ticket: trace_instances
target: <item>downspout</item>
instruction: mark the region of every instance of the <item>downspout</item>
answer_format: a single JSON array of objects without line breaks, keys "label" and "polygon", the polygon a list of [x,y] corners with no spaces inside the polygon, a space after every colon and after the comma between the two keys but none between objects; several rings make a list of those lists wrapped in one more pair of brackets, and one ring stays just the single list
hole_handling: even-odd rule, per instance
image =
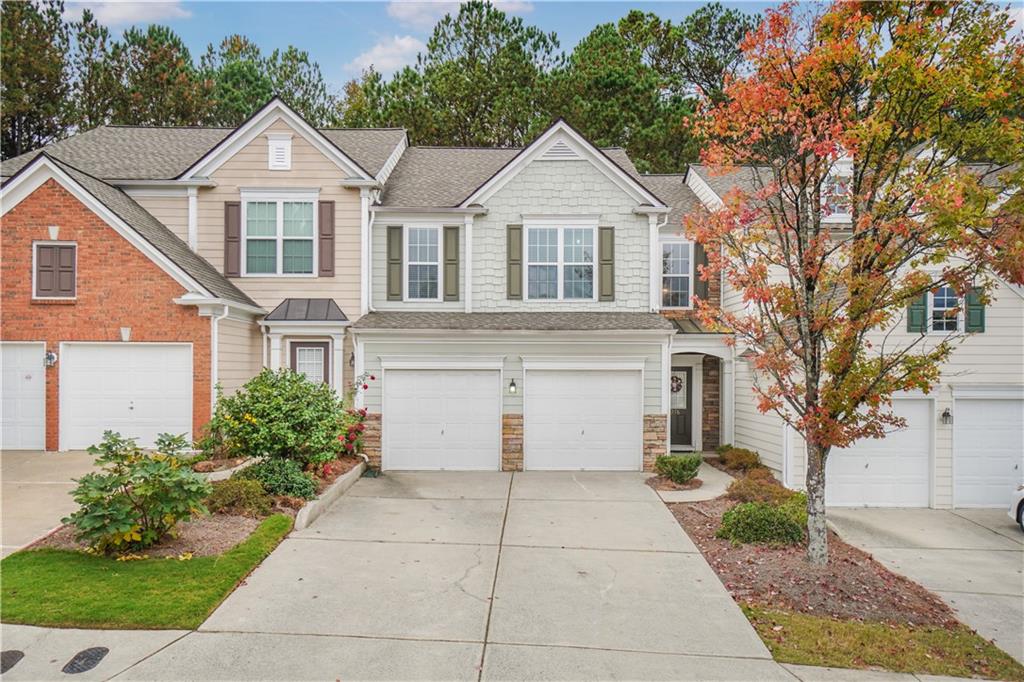
[{"label": "downspout", "polygon": [[218,322],[229,315],[229,307],[224,304],[222,313],[217,316],[211,316],[211,350],[210,354],[211,362],[211,417],[216,408],[217,394],[218,370],[218,354],[219,336],[218,331],[219,327]]},{"label": "downspout", "polygon": [[361,249],[360,247],[361,265],[360,290],[361,295],[360,306],[360,314],[364,314],[370,310],[369,303],[371,297],[372,281],[370,274],[370,242],[372,231],[373,214],[370,210],[371,192],[369,188],[363,186],[360,190]]}]

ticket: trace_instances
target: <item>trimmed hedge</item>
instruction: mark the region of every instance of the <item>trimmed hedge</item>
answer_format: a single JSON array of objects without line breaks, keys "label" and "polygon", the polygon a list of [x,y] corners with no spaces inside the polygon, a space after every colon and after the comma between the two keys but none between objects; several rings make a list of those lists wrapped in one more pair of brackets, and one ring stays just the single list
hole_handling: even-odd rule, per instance
[{"label": "trimmed hedge", "polygon": [[773,504],[762,502],[750,502],[738,504],[723,515],[722,524],[716,534],[717,537],[727,539],[736,544],[743,543],[776,544],[796,544],[803,541],[807,519],[805,507],[806,501],[803,494],[796,493],[784,504]]},{"label": "trimmed hedge", "polygon": [[746,471],[761,466],[760,458],[757,452],[741,448],[730,448],[721,455],[721,460],[728,469]]},{"label": "trimmed hedge", "polygon": [[737,479],[731,483],[726,493],[726,498],[742,502],[765,502],[775,504],[780,504],[787,501],[797,493],[784,487],[767,468],[756,468],[749,471],[745,477]]}]

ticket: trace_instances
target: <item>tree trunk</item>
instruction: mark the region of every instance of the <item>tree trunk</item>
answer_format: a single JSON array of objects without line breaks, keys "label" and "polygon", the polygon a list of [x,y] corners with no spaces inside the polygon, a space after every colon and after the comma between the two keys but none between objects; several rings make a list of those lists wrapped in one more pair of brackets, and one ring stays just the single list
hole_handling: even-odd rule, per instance
[{"label": "tree trunk", "polygon": [[819,446],[807,443],[807,452],[806,483],[807,493],[807,512],[808,516],[807,525],[808,535],[807,558],[810,563],[818,565],[824,565],[828,563],[828,545],[825,508],[825,458],[828,452]]}]

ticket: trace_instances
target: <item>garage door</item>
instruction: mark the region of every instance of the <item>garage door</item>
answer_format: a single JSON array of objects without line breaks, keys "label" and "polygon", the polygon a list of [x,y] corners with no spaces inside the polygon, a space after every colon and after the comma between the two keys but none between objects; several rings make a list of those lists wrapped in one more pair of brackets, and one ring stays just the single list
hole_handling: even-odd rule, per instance
[{"label": "garage door", "polygon": [[954,420],[954,507],[1008,507],[1013,492],[1024,480],[1024,399],[956,399],[953,410]]},{"label": "garage door", "polygon": [[27,343],[5,342],[0,344],[0,387],[2,391],[0,402],[0,449],[44,449],[45,393],[45,368],[44,363],[45,345],[41,343]]},{"label": "garage door", "polygon": [[386,370],[383,377],[383,433],[384,443],[383,468],[395,470],[498,470],[500,466],[501,424],[501,388],[498,370]]},{"label": "garage door", "polygon": [[162,432],[192,435],[192,350],[190,345],[133,343],[97,344],[62,344],[60,383],[60,446],[62,450],[81,449],[100,442],[104,430],[114,430],[123,436],[136,438],[141,446],[152,446],[157,435]]},{"label": "garage door", "polygon": [[857,442],[852,448],[833,450],[829,456],[826,475],[826,501],[830,506],[928,507],[930,502],[930,458],[932,425],[930,400],[894,400],[894,412],[907,420],[907,428],[889,434],[883,439],[867,439]]},{"label": "garage door", "polygon": [[524,465],[528,470],[639,470],[642,466],[642,402],[641,371],[630,370],[528,370],[525,376],[524,432],[525,442]]}]

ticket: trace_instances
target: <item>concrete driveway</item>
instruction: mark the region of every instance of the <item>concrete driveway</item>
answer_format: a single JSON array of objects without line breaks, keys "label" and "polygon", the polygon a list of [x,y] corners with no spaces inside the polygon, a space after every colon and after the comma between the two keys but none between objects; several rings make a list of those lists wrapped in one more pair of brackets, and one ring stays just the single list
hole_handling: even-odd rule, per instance
[{"label": "concrete driveway", "polygon": [[1002,510],[976,509],[946,510],[924,509],[831,508],[826,515],[842,538],[872,554],[889,568],[921,584],[938,595],[956,611],[961,621],[995,643],[1019,661],[1024,662],[1024,535]]},{"label": "concrete driveway", "polygon": [[75,485],[72,480],[92,470],[94,457],[85,452],[4,451],[0,457],[0,509],[3,521],[0,525],[0,541],[2,556],[6,556],[60,525],[60,519],[78,508],[69,494]]},{"label": "concrete driveway", "polygon": [[116,679],[611,679],[794,679],[776,663],[708,565],[640,474],[560,473],[395,473],[379,479],[363,479],[311,527],[291,535],[201,627],[121,674]]}]

